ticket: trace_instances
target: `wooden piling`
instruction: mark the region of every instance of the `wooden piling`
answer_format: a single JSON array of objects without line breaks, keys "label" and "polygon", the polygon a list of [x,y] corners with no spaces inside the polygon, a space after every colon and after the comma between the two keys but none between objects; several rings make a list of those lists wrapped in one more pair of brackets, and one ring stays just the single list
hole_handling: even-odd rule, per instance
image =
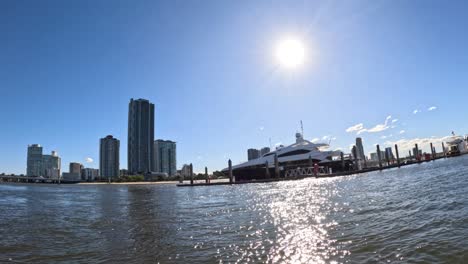
[{"label": "wooden piling", "polygon": [[311,155],[309,155],[308,162],[308,167],[313,167],[313,163]]},{"label": "wooden piling", "polygon": [[190,184],[194,185],[192,184],[194,184],[193,173],[193,165],[191,162],[190,167]]},{"label": "wooden piling", "polygon": [[208,183],[209,183],[208,172],[208,170],[206,166],[205,169],[205,182]]},{"label": "wooden piling", "polygon": [[379,168],[382,169],[382,165],[381,156],[380,147],[377,143],[376,149],[377,147],[377,152],[379,164]]},{"label": "wooden piling", "polygon": [[232,166],[232,162],[229,158],[228,164],[229,172],[229,182],[232,183],[233,183],[233,175]]},{"label": "wooden piling", "polygon": [[269,164],[268,161],[265,161],[265,171],[266,169],[265,174],[267,179],[271,177],[270,174],[269,168]]},{"label": "wooden piling", "polygon": [[275,166],[275,178],[279,178],[280,174],[279,167],[278,157],[276,153],[275,154],[274,158]]},{"label": "wooden piling", "polygon": [[442,142],[442,149],[444,157],[446,157],[446,154],[444,142]]},{"label": "wooden piling", "polygon": [[353,146],[352,149],[353,160],[354,166],[353,166],[355,171],[359,170],[359,167],[357,154],[357,150],[356,146]]},{"label": "wooden piling", "polygon": [[395,151],[397,160],[397,164],[400,169],[400,162],[399,153],[398,146],[399,145],[395,144]]},{"label": "wooden piling", "polygon": [[344,154],[342,151],[340,154],[341,159],[341,163],[342,171],[346,170],[345,169],[345,167]]},{"label": "wooden piling", "polygon": [[415,152],[415,157],[418,162],[421,160],[419,153],[419,150],[417,142],[415,145],[416,154]]},{"label": "wooden piling", "polygon": [[434,160],[435,158],[435,154],[434,149],[432,141],[430,144],[431,152],[431,160]]}]

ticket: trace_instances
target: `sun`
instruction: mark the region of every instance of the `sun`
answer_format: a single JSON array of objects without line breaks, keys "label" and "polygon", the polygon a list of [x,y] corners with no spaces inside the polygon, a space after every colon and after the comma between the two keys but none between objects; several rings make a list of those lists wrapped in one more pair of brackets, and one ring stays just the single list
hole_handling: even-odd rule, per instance
[{"label": "sun", "polygon": [[305,58],[305,47],[302,41],[298,39],[292,38],[287,38],[282,40],[278,43],[276,47],[275,54],[277,60],[280,65],[286,68],[296,68],[304,64]]}]

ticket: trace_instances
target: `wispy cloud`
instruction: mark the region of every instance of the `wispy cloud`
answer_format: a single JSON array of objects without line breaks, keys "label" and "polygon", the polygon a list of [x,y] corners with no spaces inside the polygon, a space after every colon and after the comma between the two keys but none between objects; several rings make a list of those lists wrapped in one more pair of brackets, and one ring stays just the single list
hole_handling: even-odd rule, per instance
[{"label": "wispy cloud", "polygon": [[392,145],[397,144],[399,148],[400,152],[402,152],[410,150],[416,145],[417,143],[419,148],[423,150],[423,151],[430,152],[430,143],[433,143],[434,147],[436,147],[437,151],[441,151],[441,143],[447,141],[451,139],[451,136],[446,136],[444,137],[440,137],[420,138],[406,139],[402,139],[395,141],[387,141],[386,140],[385,145],[390,146],[394,146]]},{"label": "wispy cloud", "polygon": [[261,125],[259,128],[260,131],[263,131],[264,129],[263,125],[262,127]]},{"label": "wispy cloud", "polygon": [[413,111],[413,114],[416,114],[422,112],[420,110],[416,109]]},{"label": "wispy cloud", "polygon": [[400,130],[399,134],[403,134],[407,131],[404,130]]},{"label": "wispy cloud", "polygon": [[357,124],[346,129],[346,132],[350,133],[351,132],[357,132],[363,129],[364,129],[363,123],[358,123],[360,124]]},{"label": "wispy cloud", "polygon": [[367,130],[367,132],[372,133],[381,132],[386,130],[390,128],[388,125],[389,121],[391,118],[391,116],[387,116],[383,124],[379,124],[375,126],[374,127]]},{"label": "wispy cloud", "polygon": [[399,119],[394,119],[393,118],[392,123],[396,123]]},{"label": "wispy cloud", "polygon": [[436,106],[432,106],[428,108],[428,111],[433,111],[437,109],[437,107]]},{"label": "wispy cloud", "polygon": [[87,157],[86,159],[85,157],[85,162],[88,163],[92,163],[93,161],[93,159],[89,157]]}]

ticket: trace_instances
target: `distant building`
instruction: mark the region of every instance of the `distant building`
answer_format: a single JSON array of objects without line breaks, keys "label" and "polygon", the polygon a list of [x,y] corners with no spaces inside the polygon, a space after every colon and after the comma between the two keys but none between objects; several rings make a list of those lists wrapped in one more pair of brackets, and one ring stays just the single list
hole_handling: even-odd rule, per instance
[{"label": "distant building", "polygon": [[84,181],[94,181],[99,178],[99,171],[98,169],[88,168],[83,168],[81,171],[81,180]]},{"label": "distant building", "polygon": [[367,159],[365,157],[365,155],[362,140],[362,138],[358,137],[356,139],[356,150],[357,158],[363,160]]},{"label": "distant building", "polygon": [[75,162],[71,162],[69,165],[69,172],[72,173],[76,173],[80,175],[81,175],[81,170],[83,169],[83,165],[80,163]]},{"label": "distant building", "polygon": [[190,177],[190,165],[188,164],[184,164],[180,172],[180,174],[183,178],[187,178]]},{"label": "distant building", "polygon": [[27,159],[27,176],[43,176],[42,159],[42,155],[43,149],[41,145],[37,144],[33,144],[28,146]]},{"label": "distant building", "polygon": [[391,147],[387,147],[386,149],[385,147],[385,159],[388,161],[394,160],[394,157],[393,152]]},{"label": "distant building", "polygon": [[112,136],[113,135],[109,135],[104,138],[100,138],[100,165],[99,170],[101,178],[118,178],[120,175],[119,167],[120,149],[120,141]]},{"label": "distant building", "polygon": [[176,142],[168,140],[157,139],[159,140],[154,141],[154,158],[153,162],[154,166],[154,171],[158,173],[165,173],[170,176],[176,175],[177,171],[176,148]]},{"label": "distant building", "polygon": [[252,149],[248,149],[247,152],[248,156],[248,160],[251,160],[256,159],[260,157],[260,151],[256,149],[250,148]]},{"label": "distant building", "polygon": [[52,151],[50,155],[42,155],[42,164],[43,176],[47,178],[51,178],[56,179],[60,176],[61,170],[61,160],[56,151]]},{"label": "distant building", "polygon": [[269,147],[265,147],[261,149],[260,152],[260,156],[262,156],[270,152],[270,148]]},{"label": "distant building", "polygon": [[[375,151],[374,153],[370,153],[370,160],[373,161],[377,161],[379,160],[378,157],[377,153]],[[382,161],[385,160],[385,151],[381,151],[381,159]]]},{"label": "distant building", "polygon": [[63,173],[62,176],[63,181],[76,182],[82,181],[81,180],[81,173]]},{"label": "distant building", "polygon": [[148,100],[142,99],[135,100],[131,99],[129,104],[128,121],[128,170],[130,174],[139,174],[137,173],[145,174],[150,172],[155,169],[153,163],[154,149],[154,104],[150,103]]}]

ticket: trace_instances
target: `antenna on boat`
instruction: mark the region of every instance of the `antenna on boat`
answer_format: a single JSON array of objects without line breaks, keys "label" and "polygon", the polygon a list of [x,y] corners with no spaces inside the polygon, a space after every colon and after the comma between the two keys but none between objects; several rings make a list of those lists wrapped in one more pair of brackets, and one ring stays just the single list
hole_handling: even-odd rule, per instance
[{"label": "antenna on boat", "polygon": [[272,150],[271,137],[269,139],[270,150]]}]

